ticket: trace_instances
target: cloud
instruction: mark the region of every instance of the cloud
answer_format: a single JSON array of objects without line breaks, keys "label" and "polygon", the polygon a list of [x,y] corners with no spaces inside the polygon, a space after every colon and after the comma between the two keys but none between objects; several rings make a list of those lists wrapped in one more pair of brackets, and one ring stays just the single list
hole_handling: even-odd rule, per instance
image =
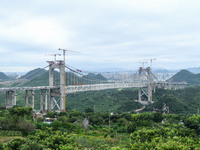
[{"label": "cloud", "polygon": [[122,0],[83,0],[85,1],[77,0],[72,1],[68,0],[60,0],[56,1],[50,0],[40,0],[30,1],[21,0],[17,1],[0,1],[0,17],[1,21],[0,28],[0,48],[1,60],[6,67],[30,66],[39,67],[46,64],[45,61],[53,58],[45,57],[46,54],[59,53],[58,48],[63,48],[82,52],[79,54],[68,53],[66,58],[69,64],[87,68],[103,67],[116,68],[120,67],[125,68],[137,68],[140,60],[155,58],[159,61],[159,65],[169,68],[178,68],[190,65],[197,66],[200,62],[197,58],[200,44],[199,30],[200,22],[199,18],[200,11],[198,7],[200,2],[196,0],[192,2],[187,0]]}]

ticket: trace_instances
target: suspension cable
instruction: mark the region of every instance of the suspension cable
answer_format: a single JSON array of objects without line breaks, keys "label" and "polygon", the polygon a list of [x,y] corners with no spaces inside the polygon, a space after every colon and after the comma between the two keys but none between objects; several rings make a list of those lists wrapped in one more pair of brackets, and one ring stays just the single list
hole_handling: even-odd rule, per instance
[{"label": "suspension cable", "polygon": [[[78,69],[76,69],[73,67],[74,69],[71,68],[71,67],[65,66],[65,67],[71,71],[77,74],[81,75],[84,80],[84,78],[88,78],[86,80],[91,81],[92,83],[95,83],[95,80],[96,80],[96,83],[98,83],[98,79],[92,78],[92,77],[85,76],[83,73],[81,73],[82,71]],[[74,74],[74,79],[75,79],[75,74]],[[102,81],[102,82],[105,82],[105,81]],[[74,69],[75,69],[75,70]],[[100,81],[100,80],[99,80]],[[93,82],[94,81],[94,82]]]}]

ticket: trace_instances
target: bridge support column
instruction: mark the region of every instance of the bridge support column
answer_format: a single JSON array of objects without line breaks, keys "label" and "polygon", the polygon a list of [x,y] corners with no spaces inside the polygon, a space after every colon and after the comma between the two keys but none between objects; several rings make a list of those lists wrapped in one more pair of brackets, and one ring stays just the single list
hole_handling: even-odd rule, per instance
[{"label": "bridge support column", "polygon": [[53,99],[52,92],[53,94],[52,90],[49,90],[49,111],[52,111],[53,107]]},{"label": "bridge support column", "polygon": [[154,94],[156,91],[156,86],[154,84],[153,88]]},{"label": "bridge support column", "polygon": [[140,103],[142,95],[141,94],[141,88],[139,88],[138,91],[138,100]]},{"label": "bridge support column", "polygon": [[152,101],[152,93],[151,84],[149,82],[148,87],[148,102],[151,103]]},{"label": "bridge support column", "polygon": [[175,84],[175,90],[179,89],[177,88],[177,84]]},{"label": "bridge support column", "polygon": [[6,104],[4,105],[9,106],[10,105],[9,100],[9,91],[6,91]]},{"label": "bridge support column", "polygon": [[46,113],[48,109],[47,102],[47,93],[48,95],[47,90],[45,90],[45,111]]},{"label": "bridge support column", "polygon": [[[53,86],[53,73],[55,66],[54,68],[55,64],[53,63],[52,62],[49,66],[49,86]],[[49,93],[49,111],[52,111],[53,105],[52,95],[52,91],[50,88]]]},{"label": "bridge support column", "polygon": [[29,97],[28,92],[28,90],[25,90],[25,107],[28,107],[29,105],[28,100],[28,95]]},{"label": "bridge support column", "polygon": [[35,96],[34,90],[31,90],[31,106],[33,110],[34,108],[34,94]]},{"label": "bridge support column", "polygon": [[43,91],[41,89],[40,102],[40,111],[43,111]]},{"label": "bridge support column", "polygon": [[16,105],[16,95],[17,97],[16,91],[12,91],[12,104],[13,106]]},{"label": "bridge support column", "polygon": [[65,105],[64,107],[65,103],[65,68],[64,64],[60,64],[60,111],[65,111]]}]

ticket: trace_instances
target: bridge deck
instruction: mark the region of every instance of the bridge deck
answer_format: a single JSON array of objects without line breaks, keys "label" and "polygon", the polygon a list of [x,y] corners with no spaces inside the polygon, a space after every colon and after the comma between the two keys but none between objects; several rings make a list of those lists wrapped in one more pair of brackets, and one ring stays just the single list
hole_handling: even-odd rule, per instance
[{"label": "bridge deck", "polygon": [[11,91],[24,90],[35,90],[48,89],[46,90],[51,89],[55,89],[59,87],[53,86],[37,86],[35,87],[15,87],[1,88],[0,89],[1,92],[7,91]]},{"label": "bridge deck", "polygon": [[81,85],[66,86],[66,93],[71,93],[80,92],[89,91],[104,90],[108,89],[123,88],[130,88],[134,87],[138,88],[147,86],[147,84],[145,83],[137,82],[135,83],[116,83],[100,84],[87,85],[83,85],[79,86]]},{"label": "bridge deck", "polygon": [[[104,90],[108,89],[123,88],[131,88],[133,87],[138,88],[145,87],[149,84],[146,82],[141,82],[125,83],[121,82],[123,83],[108,83],[100,84],[82,85],[78,85],[66,86],[66,93],[70,93],[81,92],[87,91]],[[38,90],[47,89],[45,90],[53,89],[57,89],[60,87],[58,86],[37,86],[35,87],[16,87],[0,88],[0,92],[10,91],[25,90]],[[160,82],[155,82],[157,83],[152,83],[156,86],[161,85],[166,85],[164,86],[171,85],[188,85],[185,83],[178,83]]]}]

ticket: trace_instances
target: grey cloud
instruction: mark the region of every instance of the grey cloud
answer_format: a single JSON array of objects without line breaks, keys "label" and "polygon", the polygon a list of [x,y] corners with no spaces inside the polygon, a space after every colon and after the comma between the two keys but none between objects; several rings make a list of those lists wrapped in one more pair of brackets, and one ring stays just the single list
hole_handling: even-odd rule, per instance
[{"label": "grey cloud", "polygon": [[[185,0],[181,1],[167,1],[159,2],[160,6],[153,5],[154,1],[142,1],[148,4],[135,1],[126,0],[121,3],[121,1],[94,1],[90,0],[84,1],[79,0],[71,1],[68,0],[50,1],[43,0],[27,1],[20,0],[12,4],[7,1],[0,2],[2,10],[5,14],[1,13],[0,18],[3,22],[4,26],[17,26],[13,22],[17,21],[16,24],[23,24],[33,19],[46,19],[57,24],[63,35],[55,37],[49,37],[50,41],[43,39],[44,43],[38,43],[32,39],[26,40],[25,39],[19,40],[15,37],[4,37],[0,35],[0,44],[16,52],[32,52],[44,54],[45,53],[57,53],[57,46],[64,48],[68,48],[82,52],[81,56],[69,56],[70,63],[81,67],[88,66],[88,68],[96,66],[103,68],[104,67],[115,68],[116,66],[125,67],[129,66],[130,68],[137,67],[139,60],[154,57],[169,61],[161,61],[159,65],[178,68],[189,64],[195,66],[200,62],[196,57],[199,50],[199,28],[200,22],[198,18],[200,13],[198,7],[199,2],[195,0],[195,4]],[[57,33],[57,28],[49,28],[56,31],[52,33]],[[34,66],[42,64],[32,62]],[[61,46],[59,41],[62,41]],[[17,62],[17,59],[12,60]],[[192,60],[195,59],[196,63]],[[20,65],[24,63],[22,61]]]}]

